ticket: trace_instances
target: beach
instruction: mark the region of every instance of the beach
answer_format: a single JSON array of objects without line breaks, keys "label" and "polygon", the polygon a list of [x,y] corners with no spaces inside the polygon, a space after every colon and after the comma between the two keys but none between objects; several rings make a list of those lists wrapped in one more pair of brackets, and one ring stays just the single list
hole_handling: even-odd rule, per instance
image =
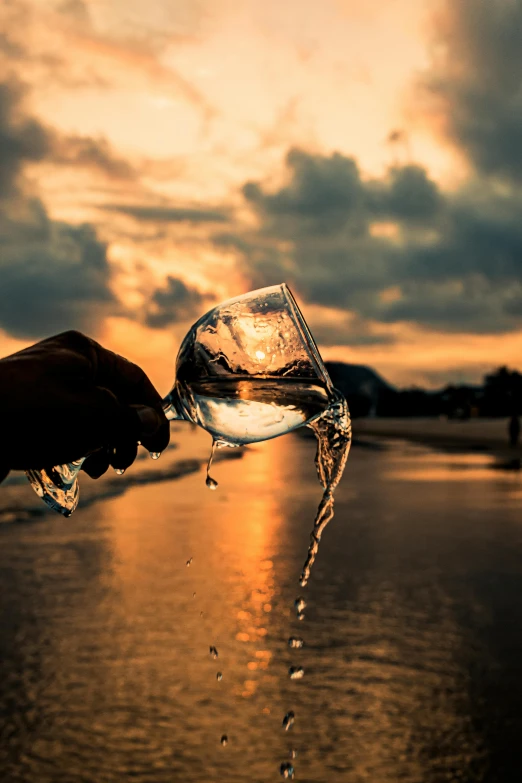
[{"label": "beach", "polygon": [[[81,475],[81,504],[70,520],[47,511],[21,475],[0,488],[0,657],[0,780],[4,783],[167,783],[178,779],[190,783],[262,783],[280,778],[280,767],[295,750],[295,779],[313,783],[335,780],[344,783],[438,783],[446,781],[506,783],[521,777],[522,623],[522,487],[518,472],[492,470],[490,454],[445,452],[414,443],[372,437],[354,446],[336,496],[336,516],[324,533],[308,587],[297,585],[321,491],[314,471],[314,442],[291,435],[235,452],[212,468],[219,486],[214,493],[205,487],[205,464],[210,444],[207,434],[174,424],[173,445],[157,464],[145,455],[121,477],[110,473],[97,483]],[[300,594],[306,602],[303,620],[297,618],[294,602]],[[284,732],[282,720],[290,710],[296,715],[293,727]],[[303,679],[289,679],[290,666],[303,666]],[[302,650],[288,647],[290,635],[304,639]]]}]

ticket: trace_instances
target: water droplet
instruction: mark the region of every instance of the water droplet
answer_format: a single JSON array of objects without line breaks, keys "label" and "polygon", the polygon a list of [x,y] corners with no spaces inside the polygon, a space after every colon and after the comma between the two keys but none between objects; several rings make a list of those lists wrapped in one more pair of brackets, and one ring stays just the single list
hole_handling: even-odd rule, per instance
[{"label": "water droplet", "polygon": [[222,681],[223,677],[222,673],[220,672],[218,672],[216,676],[216,678],[218,682]]},{"label": "water droplet", "polygon": [[228,736],[226,735],[222,735],[220,742],[223,747],[227,745],[228,743]]},{"label": "water droplet", "polygon": [[216,490],[218,486],[218,482],[210,476],[206,476],[206,486],[211,490]]},{"label": "water droplet", "polygon": [[294,759],[296,759],[298,756],[298,751],[294,749],[291,749],[289,752],[289,758]]},{"label": "water droplet", "polygon": [[288,641],[288,646],[295,649],[299,649],[303,647],[304,643],[303,639],[299,637],[290,637]]},{"label": "water droplet", "polygon": [[157,460],[160,458],[161,454],[161,452],[149,452],[151,459],[156,460]]},{"label": "water droplet", "polygon": [[305,676],[304,675],[304,668],[300,666],[293,666],[289,668],[289,673],[290,679],[300,679]]},{"label": "water droplet", "polygon": [[300,621],[304,620],[305,617],[305,613],[303,612],[299,612],[297,615],[297,619]]},{"label": "water droplet", "polygon": [[285,716],[282,723],[282,726],[285,731],[287,731],[293,726],[295,718],[295,715],[293,711],[289,711]]},{"label": "water droplet", "polygon": [[219,654],[217,648],[214,646],[210,646],[209,648],[209,652],[211,656],[213,659],[217,659]]},{"label": "water droplet", "polygon": [[116,474],[121,476],[122,475],[125,473],[125,469],[123,468],[115,468],[114,471]]},{"label": "water droplet", "polygon": [[186,567],[190,567],[193,561],[193,559],[191,556],[186,562]]},{"label": "water droplet", "polygon": [[288,779],[294,779],[294,769],[292,764],[288,762],[283,762],[280,767],[280,773],[283,778]]},{"label": "water droplet", "polygon": [[296,611],[298,615],[303,612],[307,605],[305,600],[300,595],[299,597],[295,599],[294,604]]},{"label": "water droplet", "polygon": [[196,597],[196,593],[194,590],[193,595],[192,597],[195,598]]},{"label": "water droplet", "polygon": [[200,617],[203,617],[203,613],[204,615],[203,611],[200,611]]}]

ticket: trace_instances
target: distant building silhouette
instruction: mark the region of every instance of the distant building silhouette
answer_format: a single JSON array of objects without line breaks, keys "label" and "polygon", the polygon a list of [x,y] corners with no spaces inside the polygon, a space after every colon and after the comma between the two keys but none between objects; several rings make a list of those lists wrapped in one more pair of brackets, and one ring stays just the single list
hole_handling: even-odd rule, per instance
[{"label": "distant building silhouette", "polygon": [[326,366],[333,382],[345,395],[353,418],[372,416],[385,417],[444,417],[463,420],[477,417],[500,418],[511,418],[508,427],[509,442],[517,444],[520,436],[520,416],[522,412],[522,374],[503,366],[485,376],[483,385],[461,384],[451,384],[439,390],[428,390],[417,387],[406,389],[398,389],[386,381],[370,367],[340,362],[327,362]]}]

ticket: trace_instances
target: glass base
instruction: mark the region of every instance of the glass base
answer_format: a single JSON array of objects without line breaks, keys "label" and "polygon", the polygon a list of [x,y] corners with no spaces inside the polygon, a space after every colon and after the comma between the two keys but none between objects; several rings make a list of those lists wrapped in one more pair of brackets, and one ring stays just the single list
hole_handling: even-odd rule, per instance
[{"label": "glass base", "polygon": [[[26,474],[34,491],[50,508],[68,518],[75,511],[79,500],[79,483],[76,477],[76,470],[73,478],[71,469],[74,463],[70,466],[60,466],[49,471],[45,470],[27,470]],[[65,473],[67,477],[64,481],[60,475],[61,470]]]}]

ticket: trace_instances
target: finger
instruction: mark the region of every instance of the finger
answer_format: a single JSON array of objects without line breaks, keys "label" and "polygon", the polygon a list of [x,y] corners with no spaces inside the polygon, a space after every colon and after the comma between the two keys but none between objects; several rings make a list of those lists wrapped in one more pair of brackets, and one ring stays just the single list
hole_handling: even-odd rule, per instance
[{"label": "finger", "polygon": [[170,438],[170,425],[163,412],[159,413],[150,407],[142,406],[132,406],[136,413],[139,419],[139,439],[143,446],[150,451],[157,452],[162,452],[167,448]]},{"label": "finger", "polygon": [[143,405],[151,407],[158,411],[162,411],[162,399],[145,373],[140,367],[121,356],[105,349],[96,342],[92,341],[96,356],[95,383],[99,386],[109,389],[118,399],[122,403],[129,405]]},{"label": "finger", "polygon": [[170,427],[163,410],[162,399],[145,373],[141,368],[117,354],[107,350],[93,340],[91,340],[95,357],[95,371],[96,383],[112,392],[120,403],[135,407],[140,406],[153,409],[158,415],[160,419],[159,427],[150,430],[150,422],[142,421],[137,439],[150,451],[162,451],[166,449],[170,440]]},{"label": "finger", "polygon": [[100,478],[107,470],[109,466],[109,456],[106,449],[100,449],[86,458],[82,466],[82,470],[86,472],[91,478],[96,479]]},{"label": "finger", "polygon": [[136,460],[138,446],[136,440],[132,441],[123,439],[115,444],[109,454],[110,463],[114,469],[125,470]]},{"label": "finger", "polygon": [[140,439],[142,444],[148,451],[161,453],[168,447],[170,439],[170,427],[169,423],[166,419],[164,424],[163,422],[157,433],[151,436],[144,436]]}]

